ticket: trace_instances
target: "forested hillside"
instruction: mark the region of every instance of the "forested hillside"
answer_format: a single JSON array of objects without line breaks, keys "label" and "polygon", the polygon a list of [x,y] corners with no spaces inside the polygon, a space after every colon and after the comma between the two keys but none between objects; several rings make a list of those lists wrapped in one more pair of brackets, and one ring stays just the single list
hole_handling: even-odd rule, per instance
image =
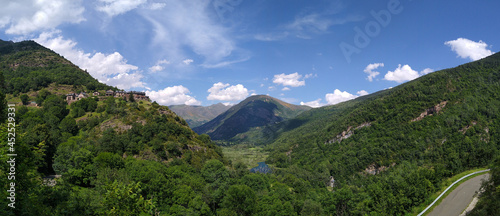
[{"label": "forested hillside", "polygon": [[[57,83],[62,77],[77,76],[83,80],[90,76],[59,56],[33,42],[10,43],[2,41],[1,45],[17,52],[1,52],[0,79],[9,84],[0,85],[0,121],[0,160],[9,161],[10,145],[15,147],[15,201],[3,198],[0,202],[0,215],[404,215],[420,204],[441,186],[443,179],[468,169],[488,166],[498,154],[500,91],[500,55],[496,54],[488,58],[451,69],[436,72],[397,87],[340,104],[307,111],[290,120],[277,124],[268,130],[270,143],[266,148],[271,152],[267,161],[273,172],[269,174],[251,173],[246,165],[227,160],[218,146],[206,135],[198,135],[189,128],[186,121],[164,106],[145,100],[136,101],[121,97],[105,96],[90,96],[69,104],[59,89],[66,87],[68,91],[92,89],[88,85],[101,86],[94,78],[82,83]],[[10,164],[0,162],[0,196],[9,197],[12,182],[9,178]],[[17,84],[18,72],[30,74],[29,88],[13,91],[8,87]],[[270,115],[265,119],[295,115],[292,110]],[[9,133],[15,121],[15,144],[8,144]],[[24,62],[27,69],[13,68],[6,62]],[[46,84],[39,85],[35,81],[39,76],[51,78]],[[22,96],[37,100],[38,105],[26,104]],[[268,98],[267,107],[280,106]],[[6,110],[7,102],[15,109]],[[247,110],[260,108],[250,106]]]},{"label": "forested hillside", "polygon": [[279,129],[286,132],[278,134],[278,138],[266,148],[272,152],[267,162],[276,166],[278,172],[301,172],[300,178],[308,179],[314,186],[326,185],[329,176],[333,176],[336,181],[335,194],[344,194],[342,200],[336,200],[336,214],[368,214],[372,212],[393,215],[399,215],[411,211],[412,207],[421,203],[440,186],[442,179],[468,169],[487,166],[498,154],[500,134],[500,119],[498,115],[500,104],[500,53],[486,58],[451,69],[435,72],[397,87],[341,104],[312,110],[304,113],[291,121],[282,123]]}]

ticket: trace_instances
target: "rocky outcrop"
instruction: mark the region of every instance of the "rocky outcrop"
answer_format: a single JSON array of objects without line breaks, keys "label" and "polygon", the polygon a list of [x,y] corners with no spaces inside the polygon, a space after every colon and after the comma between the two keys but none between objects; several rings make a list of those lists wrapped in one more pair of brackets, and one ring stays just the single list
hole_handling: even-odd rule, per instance
[{"label": "rocky outcrop", "polygon": [[448,101],[442,101],[442,102],[438,104],[433,107],[427,109],[416,118],[411,120],[411,122],[419,121],[428,116],[430,116],[434,114],[437,114],[446,106],[447,102]]},{"label": "rocky outcrop", "polygon": [[353,129],[352,125],[348,127],[346,131],[344,131],[336,136],[336,137],[324,143],[327,144],[327,143],[329,144],[337,142],[339,143],[343,140],[348,138],[354,135],[354,131],[362,128],[365,127],[371,126],[371,124],[370,122],[367,122],[363,123]]},{"label": "rocky outcrop", "polygon": [[379,174],[379,173],[384,171],[391,167],[392,167],[396,164],[394,163],[392,163],[389,167],[385,166],[380,166],[374,163],[372,164],[371,164],[363,171],[368,174],[373,175]]}]

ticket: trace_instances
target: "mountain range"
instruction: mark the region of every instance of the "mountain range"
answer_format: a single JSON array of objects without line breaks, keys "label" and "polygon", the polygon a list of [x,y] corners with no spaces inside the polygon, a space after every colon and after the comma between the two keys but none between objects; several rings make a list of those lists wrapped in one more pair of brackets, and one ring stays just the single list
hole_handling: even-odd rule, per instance
[{"label": "mountain range", "polygon": [[[289,104],[265,95],[252,96],[226,110],[213,119],[192,130],[186,121],[169,108],[150,101],[129,101],[109,96],[93,96],[68,104],[64,97],[68,92],[87,91],[103,91],[117,88],[100,83],[86,72],[57,54],[32,41],[14,42],[0,41],[0,96],[16,108],[8,110],[6,103],[1,103],[1,110],[13,113],[16,118],[6,118],[6,112],[1,115],[0,152],[16,153],[15,209],[8,207],[9,199],[0,200],[0,215],[404,215],[413,213],[443,187],[447,179],[469,170],[490,166],[498,158],[500,147],[500,53],[457,67],[434,72],[398,86],[338,104],[312,109],[308,107]],[[269,156],[265,162],[271,168],[268,174],[248,172],[250,167],[236,161],[230,161],[212,139],[254,143],[262,146]],[[13,187],[8,173],[1,171],[0,175],[1,197],[11,196],[7,189]],[[11,125],[15,121],[15,142],[7,142]],[[36,106],[24,104],[22,98],[38,101]],[[0,170],[12,169],[8,163],[0,163]],[[498,179],[498,167],[492,171],[492,179]],[[500,206],[493,199],[486,206]]]},{"label": "mountain range", "polygon": [[247,98],[238,104],[232,107],[212,120],[200,126],[193,128],[194,131],[200,134],[207,133],[213,140],[228,140],[239,134],[244,133],[253,128],[274,124],[290,119],[311,108],[307,106],[299,106],[290,104],[266,95],[256,95]]},{"label": "mountain range", "polygon": [[209,106],[202,106],[180,105],[170,105],[169,108],[184,119],[185,119],[191,128],[199,126],[213,119],[224,112],[228,110],[231,106],[227,106],[221,103],[217,103]]}]

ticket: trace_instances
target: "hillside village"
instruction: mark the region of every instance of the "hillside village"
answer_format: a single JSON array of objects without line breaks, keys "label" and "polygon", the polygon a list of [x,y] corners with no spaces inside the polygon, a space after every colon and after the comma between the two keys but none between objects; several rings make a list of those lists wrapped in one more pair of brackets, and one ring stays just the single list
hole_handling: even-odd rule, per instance
[{"label": "hillside village", "polygon": [[[145,92],[131,91],[119,91],[107,90],[102,96],[101,92],[96,91],[92,93],[92,96],[95,96],[100,98],[109,97],[123,98],[124,100],[128,100],[131,94],[133,96],[134,100],[143,100],[150,101],[149,96],[146,96]],[[78,93],[72,93],[66,94],[66,100],[69,105],[73,102],[81,100],[81,99],[89,97],[89,94],[85,92],[82,92]]]}]

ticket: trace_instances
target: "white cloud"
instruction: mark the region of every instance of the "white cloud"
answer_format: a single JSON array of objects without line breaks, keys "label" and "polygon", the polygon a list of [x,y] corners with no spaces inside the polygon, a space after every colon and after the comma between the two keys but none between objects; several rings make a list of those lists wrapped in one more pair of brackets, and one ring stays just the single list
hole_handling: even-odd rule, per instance
[{"label": "white cloud", "polygon": [[369,94],[367,91],[363,90],[358,91],[356,96],[346,91],[340,91],[339,89],[335,89],[333,93],[326,93],[325,98],[327,103],[325,104],[321,103],[322,99],[318,99],[313,101],[307,102],[300,102],[300,105],[304,105],[309,106],[314,108],[323,106],[328,105],[333,105],[350,100],[354,99],[360,96],[368,95]]},{"label": "white cloud", "polygon": [[117,15],[122,14],[134,9],[143,4],[147,2],[147,0],[98,0],[100,3],[96,6],[96,10],[99,11],[103,12],[107,14],[112,17]]},{"label": "white cloud", "polygon": [[137,10],[140,15],[151,24],[153,36],[151,46],[161,51],[163,55],[173,62],[180,62],[186,59],[187,53],[194,53],[202,57],[203,61],[200,65],[204,67],[223,67],[232,64],[248,60],[249,57],[246,52],[238,48],[231,34],[231,29],[223,25],[218,18],[213,13],[213,6],[212,1],[168,1],[167,5],[160,10],[152,10],[148,8]]},{"label": "white cloud", "polygon": [[420,72],[420,75],[424,75],[434,72],[434,70],[430,68],[426,68]]},{"label": "white cloud", "polygon": [[156,73],[156,72],[164,70],[164,65],[166,65],[170,64],[170,61],[166,60],[159,60],[155,65],[149,68],[150,72],[152,73]]},{"label": "white cloud", "polygon": [[285,73],[274,75],[273,82],[273,83],[280,84],[284,86],[288,86],[295,87],[304,86],[305,84],[305,80],[301,79],[304,77],[301,75],[297,72],[294,73],[286,75]]},{"label": "white cloud", "polygon": [[355,98],[358,96],[348,93],[347,91],[343,91],[343,92],[338,89],[335,89],[333,93],[329,93],[325,95],[325,98],[328,104],[331,105],[337,104],[342,102],[350,100]]},{"label": "white cloud", "polygon": [[134,87],[144,87],[144,83],[140,80],[143,76],[137,71],[138,67],[127,63],[127,61],[120,53],[116,52],[109,54],[105,54],[98,52],[93,54],[87,53],[76,47],[77,43],[69,39],[65,39],[61,36],[59,31],[54,31],[52,32],[47,32],[40,34],[40,36],[34,40],[44,46],[55,51],[81,68],[88,71],[90,75],[102,82],[107,84],[116,86],[123,89],[128,89]]},{"label": "white cloud", "polygon": [[397,68],[393,71],[388,71],[384,78],[386,80],[391,81],[395,81],[399,83],[400,83],[418,78],[420,73],[412,69],[409,65],[405,65],[401,67],[401,64],[399,64],[398,68]]},{"label": "white cloud", "polygon": [[368,92],[364,90],[361,90],[357,92],[357,95],[362,96],[370,94]]},{"label": "white cloud", "polygon": [[464,58],[468,58],[472,60],[473,61],[481,59],[495,53],[487,49],[488,45],[484,42],[480,40],[481,41],[477,42],[464,38],[458,38],[458,39],[450,41],[445,42],[445,45],[447,45],[451,47],[452,51],[455,51],[459,57]]},{"label": "white cloud", "polygon": [[53,29],[64,23],[79,23],[85,20],[83,16],[84,8],[81,0],[30,0],[17,0],[15,1],[1,1],[0,14],[0,29],[8,26],[5,33],[10,34],[24,35],[39,31]]},{"label": "white cloud", "polygon": [[307,102],[300,102],[300,105],[303,105],[315,108],[323,106],[325,104],[321,104],[321,99],[318,99],[313,101]]},{"label": "white cloud", "polygon": [[191,92],[185,87],[181,85],[177,86],[168,87],[162,90],[156,91],[146,91],[146,95],[148,95],[149,96],[151,100],[155,101],[162,105],[177,105],[181,104],[190,105],[201,105],[201,102],[197,101],[193,96],[187,95]]},{"label": "white cloud", "polygon": [[151,10],[159,10],[165,7],[166,5],[166,3],[151,3],[148,8]]},{"label": "white cloud", "polygon": [[307,74],[303,77],[306,79],[313,77],[317,77],[317,74],[309,73],[311,74]]},{"label": "white cloud", "polygon": [[183,59],[183,63],[186,65],[189,65],[195,61],[192,59],[186,59],[184,61]]},{"label": "white cloud", "polygon": [[373,71],[380,67],[384,67],[384,64],[382,63],[372,63],[374,64],[369,64],[364,70],[364,72],[368,74],[368,75],[367,79],[371,82],[372,82],[374,78],[380,74],[379,72],[375,71]]},{"label": "white cloud", "polygon": [[235,85],[225,84],[221,82],[218,82],[213,85],[208,91],[210,93],[207,98],[209,100],[230,101],[235,101],[244,99],[249,95],[249,91],[243,85],[239,84]]},{"label": "white cloud", "polygon": [[137,72],[135,73],[121,73],[115,76],[108,78],[104,81],[107,85],[115,86],[120,89],[128,89],[138,87],[145,87],[143,82],[138,81],[143,78],[142,74],[141,74]]},{"label": "white cloud", "polygon": [[292,90],[290,88],[286,87],[285,87],[281,90],[283,91],[287,91]]}]

